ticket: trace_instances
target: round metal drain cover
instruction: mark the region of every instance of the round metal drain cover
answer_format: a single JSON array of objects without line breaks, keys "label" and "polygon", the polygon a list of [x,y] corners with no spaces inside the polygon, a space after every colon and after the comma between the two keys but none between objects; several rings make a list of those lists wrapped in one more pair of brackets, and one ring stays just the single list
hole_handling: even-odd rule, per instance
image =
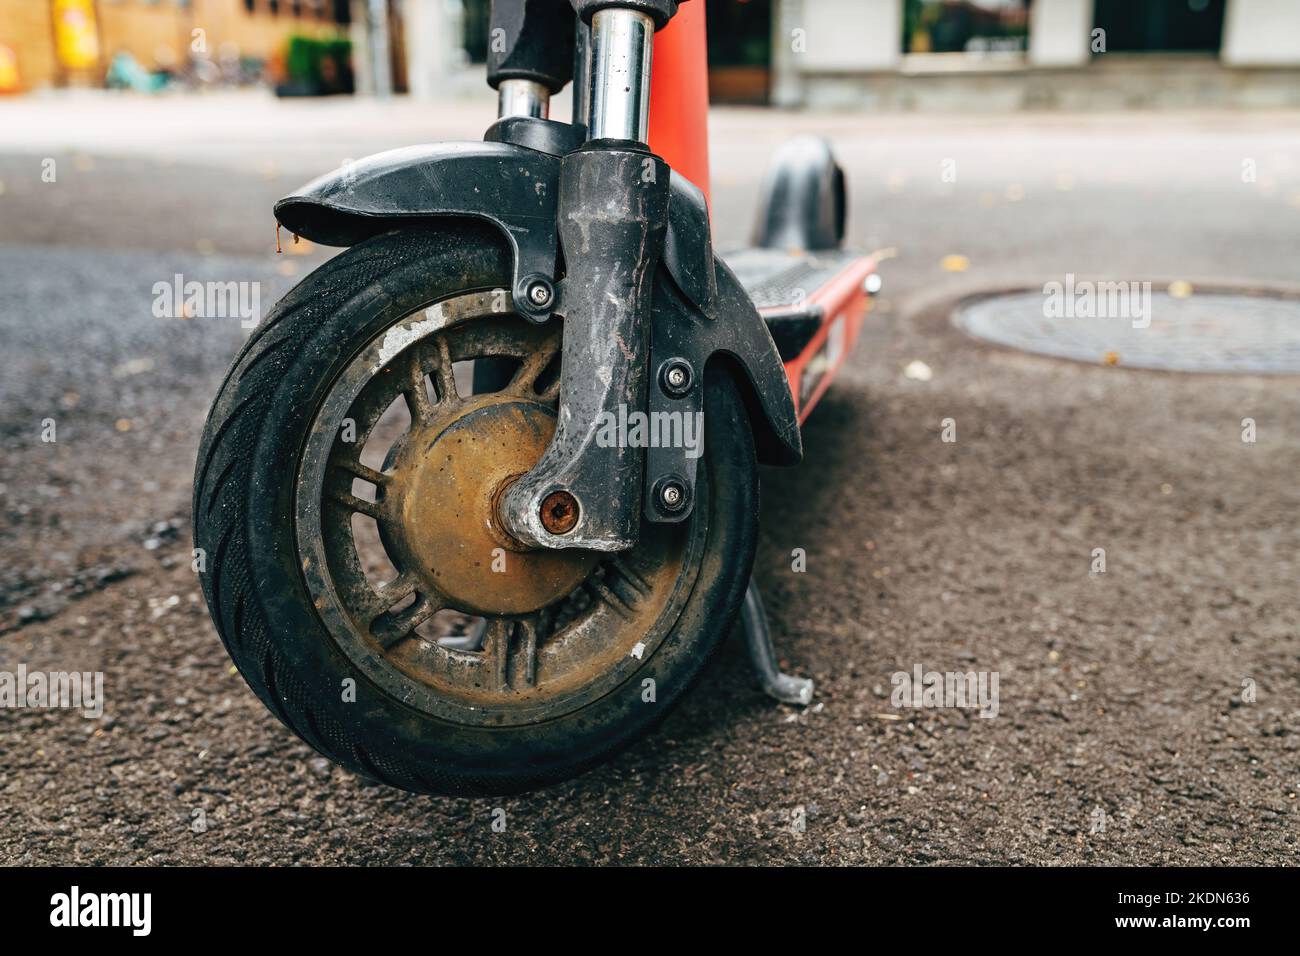
[{"label": "round metal drain cover", "polygon": [[[1175,371],[1283,374],[1300,372],[1300,300],[1278,296],[1199,292],[1179,299],[1164,292],[1126,294],[1139,283],[1095,283],[1084,289],[1082,283],[1067,296],[1032,290],[969,301],[953,316],[956,325],[975,337],[1020,350],[1093,363]],[[1123,287],[1124,295],[1117,294],[1114,285]]]}]

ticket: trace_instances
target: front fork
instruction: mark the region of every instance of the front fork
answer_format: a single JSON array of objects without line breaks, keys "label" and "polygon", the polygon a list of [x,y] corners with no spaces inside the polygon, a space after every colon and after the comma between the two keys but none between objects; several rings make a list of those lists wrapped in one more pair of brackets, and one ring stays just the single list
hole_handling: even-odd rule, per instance
[{"label": "front fork", "polygon": [[[671,170],[646,147],[651,55],[656,18],[639,8],[616,6],[584,12],[585,0],[574,0],[581,21],[590,17],[590,28],[579,25],[578,63],[590,63],[590,73],[578,87],[586,91],[587,142],[561,159],[556,230],[566,276],[553,288],[543,276],[515,292],[524,313],[543,309],[563,317],[564,327],[558,419],[552,441],[535,467],[514,482],[502,499],[502,519],[512,535],[528,546],[620,551],[636,544],[642,511],[645,452],[635,424],[645,415],[650,343],[651,286],[664,248]],[[544,116],[545,108],[508,84],[528,81],[505,79],[499,85],[502,106]]]},{"label": "front fork", "polygon": [[[645,451],[624,432],[632,412],[647,409],[647,386],[699,406],[700,375],[680,356],[663,361],[657,382],[649,385],[651,284],[664,248],[670,183],[668,166],[645,147],[653,28],[664,24],[676,10],[676,0],[628,0],[628,7],[603,7],[588,18],[584,7],[594,8],[609,0],[572,0],[578,14],[574,48],[574,122],[588,127],[587,142],[561,159],[556,230],[567,273],[556,289],[545,276],[523,277],[516,291],[516,308],[533,321],[545,321],[553,311],[565,319],[558,420],[551,443],[536,466],[516,481],[503,497],[502,520],[514,536],[532,546],[616,551],[631,547],[636,541],[643,504],[662,520],[679,520],[691,510],[690,483],[665,476],[643,497]],[[500,116],[547,117],[549,93],[564,85],[528,42],[519,41],[498,64],[489,63],[489,76],[500,92]],[[742,609],[742,623],[751,659],[764,691],[783,703],[807,706],[813,698],[813,681],[780,673],[756,586],[751,580]],[[515,22],[524,22],[554,0],[496,0],[511,5]],[[555,30],[555,16],[538,19]]]}]

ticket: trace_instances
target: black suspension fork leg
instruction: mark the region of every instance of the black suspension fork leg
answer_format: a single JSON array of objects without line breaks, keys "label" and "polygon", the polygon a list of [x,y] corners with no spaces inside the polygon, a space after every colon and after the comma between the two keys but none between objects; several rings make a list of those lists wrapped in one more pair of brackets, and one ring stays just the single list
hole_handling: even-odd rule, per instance
[{"label": "black suspension fork leg", "polygon": [[[559,240],[567,264],[560,302],[564,325],[559,412],[556,431],[539,464],[512,487],[506,498],[510,531],[526,543],[551,547],[580,547],[612,551],[631,547],[637,539],[641,509],[644,447],[632,441],[628,423],[644,412],[649,346],[650,287],[662,250],[667,213],[668,170],[663,161],[642,150],[591,144],[565,156],[561,167]],[[569,529],[560,518],[574,514],[578,520]]]},{"label": "black suspension fork leg", "polygon": [[[555,434],[538,465],[512,485],[503,500],[502,517],[508,530],[524,544],[553,548],[575,547],[614,552],[631,547],[637,541],[643,497],[644,445],[636,440],[636,417],[644,415],[648,374],[651,288],[662,252],[667,223],[670,170],[645,147],[651,46],[657,19],[642,10],[620,6],[599,8],[590,17],[589,142],[561,159],[556,230],[566,269],[555,311],[564,318],[564,330],[559,410]],[[581,17],[584,0],[574,0]]]}]

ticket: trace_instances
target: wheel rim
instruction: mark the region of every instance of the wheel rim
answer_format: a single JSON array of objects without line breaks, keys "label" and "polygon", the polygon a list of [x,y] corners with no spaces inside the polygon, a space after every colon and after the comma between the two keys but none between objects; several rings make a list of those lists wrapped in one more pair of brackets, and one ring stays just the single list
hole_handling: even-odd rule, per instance
[{"label": "wheel rim", "polygon": [[[500,293],[489,290],[442,300],[385,328],[363,347],[326,391],[309,429],[296,480],[295,516],[299,563],[316,612],[337,646],[373,684],[415,709],[458,723],[500,727],[562,717],[614,689],[652,657],[676,621],[700,570],[707,529],[707,481],[700,480],[695,518],[677,525],[643,524],[639,545],[619,555],[522,549],[496,522],[493,501],[540,457],[554,427],[558,388],[559,322],[537,327],[500,308]],[[500,391],[474,396],[456,382],[456,363],[484,358],[508,359],[516,363],[510,382]],[[469,636],[447,635],[439,620],[456,611],[479,621]]]}]

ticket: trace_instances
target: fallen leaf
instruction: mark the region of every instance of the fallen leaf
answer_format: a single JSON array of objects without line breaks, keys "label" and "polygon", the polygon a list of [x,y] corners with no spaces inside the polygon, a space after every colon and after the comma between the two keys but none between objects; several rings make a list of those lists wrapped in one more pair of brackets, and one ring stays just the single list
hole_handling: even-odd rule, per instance
[{"label": "fallen leaf", "polygon": [[931,368],[925,363],[919,360],[913,360],[904,369],[904,376],[908,379],[926,382],[930,381],[933,376]]}]

